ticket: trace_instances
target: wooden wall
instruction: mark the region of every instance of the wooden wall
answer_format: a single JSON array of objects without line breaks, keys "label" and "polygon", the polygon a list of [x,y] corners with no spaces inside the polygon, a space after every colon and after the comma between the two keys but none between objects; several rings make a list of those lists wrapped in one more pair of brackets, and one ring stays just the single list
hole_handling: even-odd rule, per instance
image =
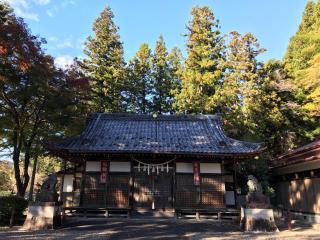
[{"label": "wooden wall", "polygon": [[220,163],[200,163],[200,186],[195,186],[192,165],[192,163],[177,163],[177,168],[172,164],[169,171],[160,171],[159,174],[153,173],[148,174],[142,170],[138,170],[128,162],[111,162],[106,183],[100,183],[100,162],[86,162],[85,169],[81,167],[72,174],[65,175],[63,193],[64,206],[71,207],[75,207],[79,206],[97,208],[127,208],[131,206],[136,207],[147,207],[151,208],[151,203],[155,204],[155,208],[221,208],[225,207],[225,182],[224,175],[221,174],[221,167]]},{"label": "wooden wall", "polygon": [[285,181],[280,181],[276,183],[276,201],[277,205],[282,205],[285,209],[289,209],[295,211],[307,213],[315,213],[320,214],[320,177],[315,177],[312,178],[297,179]]}]

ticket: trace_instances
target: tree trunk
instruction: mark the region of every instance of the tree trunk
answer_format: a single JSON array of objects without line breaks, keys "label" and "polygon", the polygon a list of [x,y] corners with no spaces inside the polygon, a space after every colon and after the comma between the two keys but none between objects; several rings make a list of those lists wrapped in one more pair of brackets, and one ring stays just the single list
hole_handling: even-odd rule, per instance
[{"label": "tree trunk", "polygon": [[28,145],[27,147],[25,146],[26,150],[25,148],[24,163],[24,169],[23,173],[24,171],[23,180],[23,186],[24,192],[25,192],[28,186],[30,178],[29,175],[28,171],[30,163],[31,153],[30,155],[30,150],[31,146]]},{"label": "tree trunk", "polygon": [[15,208],[13,207],[12,206],[11,211],[10,222],[9,227],[12,228],[14,224],[15,216]]},{"label": "tree trunk", "polygon": [[[30,179],[28,171],[30,163],[31,156],[32,150],[31,148],[37,134],[37,130],[39,126],[38,127],[39,116],[41,109],[41,107],[38,111],[38,113],[36,116],[32,130],[31,137],[30,135],[29,141],[24,141],[25,154],[24,157],[24,174],[23,178],[24,178],[23,186],[24,192],[26,191]],[[39,155],[35,152],[34,151],[35,159],[35,164],[36,165],[37,161],[37,155]],[[32,184],[32,195],[33,193],[33,187],[34,181]],[[37,166],[35,166],[34,167],[35,168]],[[29,195],[30,197],[30,192]]]},{"label": "tree trunk", "polygon": [[17,191],[17,195],[23,197],[24,197],[25,190],[23,190],[23,186],[20,175],[20,170],[19,165],[21,149],[21,138],[19,138],[18,130],[16,129],[14,129],[13,136],[13,146],[14,144],[13,154],[14,172],[15,176]]},{"label": "tree trunk", "polygon": [[35,178],[37,167],[38,157],[39,156],[35,155],[33,166],[32,174],[31,179],[30,185],[29,196],[28,201],[32,202],[33,200],[33,198],[34,184]]}]

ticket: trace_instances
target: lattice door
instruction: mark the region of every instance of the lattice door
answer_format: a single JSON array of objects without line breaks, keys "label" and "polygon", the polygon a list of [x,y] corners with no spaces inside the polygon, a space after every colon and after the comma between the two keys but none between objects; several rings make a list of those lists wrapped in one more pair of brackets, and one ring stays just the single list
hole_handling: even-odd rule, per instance
[{"label": "lattice door", "polygon": [[109,178],[107,182],[107,186],[106,201],[107,207],[111,207],[124,208],[129,207],[129,199],[130,187],[129,183],[130,179],[130,174],[122,173],[110,173]]},{"label": "lattice door", "polygon": [[224,194],[225,190],[224,187],[223,178],[220,176],[206,175],[208,176],[201,176],[201,205],[205,207],[210,207],[219,208],[224,207]]},{"label": "lattice door", "polygon": [[152,207],[153,197],[152,189],[153,187],[152,176],[146,174],[135,169],[134,182],[134,196],[133,194],[135,208],[136,207],[150,208]]},{"label": "lattice door", "polygon": [[155,208],[159,209],[160,208],[171,208],[172,206],[172,199],[173,201],[172,192],[172,183],[173,179],[171,170],[170,169],[169,173],[165,172],[162,172],[157,175],[153,177],[154,185],[153,193],[154,193]]},{"label": "lattice door", "polygon": [[168,173],[165,171],[161,171],[157,174],[158,173],[150,173],[150,175],[143,171],[138,171],[136,168],[134,172],[135,173],[134,180],[134,203],[135,207],[151,208],[154,207],[155,209],[164,208],[172,208],[172,183],[173,179],[172,175],[172,169]]},{"label": "lattice door", "polygon": [[86,176],[85,181],[85,185],[83,199],[83,204],[84,206],[97,207],[104,207],[105,205],[105,184],[100,184],[99,181],[99,174],[97,173],[87,173]]},{"label": "lattice door", "polygon": [[197,207],[197,192],[195,184],[194,186],[194,181],[193,174],[177,174],[176,177],[176,206],[178,207],[193,208]]}]

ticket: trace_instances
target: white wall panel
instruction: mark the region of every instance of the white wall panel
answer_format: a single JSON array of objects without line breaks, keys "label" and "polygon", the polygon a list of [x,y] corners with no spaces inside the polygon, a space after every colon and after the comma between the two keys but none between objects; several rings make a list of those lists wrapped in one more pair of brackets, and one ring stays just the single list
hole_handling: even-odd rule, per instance
[{"label": "white wall panel", "polygon": [[100,161],[87,161],[86,164],[86,172],[100,172],[101,168],[101,165]]},{"label": "white wall panel", "polygon": [[200,163],[200,173],[221,173],[221,164],[219,163]]},{"label": "white wall panel", "polygon": [[180,162],[176,163],[176,172],[179,173],[193,173],[193,167],[192,163],[189,163]]},{"label": "white wall panel", "polygon": [[72,192],[73,190],[73,175],[71,174],[67,174],[64,176],[63,191],[64,192]]},{"label": "white wall panel", "polygon": [[131,170],[131,166],[130,162],[110,162],[110,172],[130,172]]}]

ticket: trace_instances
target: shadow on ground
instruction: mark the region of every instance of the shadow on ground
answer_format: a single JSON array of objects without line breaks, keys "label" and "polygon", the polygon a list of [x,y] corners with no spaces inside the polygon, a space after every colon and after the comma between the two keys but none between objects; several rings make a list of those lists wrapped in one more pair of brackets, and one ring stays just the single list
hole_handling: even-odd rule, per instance
[{"label": "shadow on ground", "polygon": [[[241,233],[237,224],[231,221],[198,220],[154,219],[124,219],[114,218],[105,219],[69,218],[62,228],[53,230],[26,232],[16,230],[6,231],[0,231],[0,239],[89,239],[133,239],[137,240],[158,239],[225,239],[229,240],[250,239],[295,239],[299,238],[299,240],[306,239],[319,239],[317,232],[312,234],[303,231],[309,231],[307,227],[295,228],[296,231],[287,232],[283,231],[279,233]],[[283,233],[289,233],[284,236]]]},{"label": "shadow on ground", "polygon": [[231,222],[220,222],[208,220],[197,221],[195,220],[172,220],[166,219],[162,220],[146,219],[148,220],[138,219],[111,219],[70,219],[65,223],[63,228],[52,230],[27,232],[17,231],[0,232],[0,239],[137,239],[141,240],[148,239],[190,239],[204,234],[207,232],[220,232],[237,231],[239,227]]}]

